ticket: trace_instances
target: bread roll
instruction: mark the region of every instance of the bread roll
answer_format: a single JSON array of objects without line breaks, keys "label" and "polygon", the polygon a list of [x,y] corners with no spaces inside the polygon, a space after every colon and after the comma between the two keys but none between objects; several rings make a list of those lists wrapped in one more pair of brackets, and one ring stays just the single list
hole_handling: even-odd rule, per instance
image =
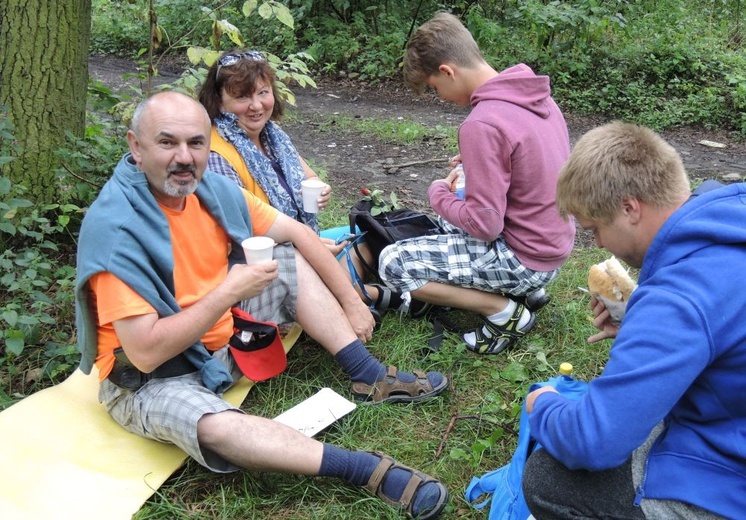
[{"label": "bread roll", "polygon": [[588,284],[590,292],[595,296],[601,296],[611,301],[618,302],[627,302],[632,292],[636,287],[636,283],[631,278],[623,267],[614,256],[605,261],[594,265],[590,268],[588,278]]}]

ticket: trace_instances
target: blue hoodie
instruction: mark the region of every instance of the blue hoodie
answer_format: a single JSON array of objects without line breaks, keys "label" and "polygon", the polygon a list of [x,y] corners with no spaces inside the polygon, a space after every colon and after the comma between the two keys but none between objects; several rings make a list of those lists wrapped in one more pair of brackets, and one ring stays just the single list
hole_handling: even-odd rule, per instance
[{"label": "blue hoodie", "polygon": [[551,393],[540,395],[529,418],[534,437],[558,460],[571,469],[603,470],[622,465],[645,440],[655,425],[663,420],[664,430],[652,447],[637,498],[670,499],[690,503],[728,518],[743,517],[746,507],[746,324],[743,317],[746,307],[746,184],[734,184],[696,197],[676,211],[659,230],[645,256],[639,279],[639,286],[630,299],[625,316],[602,375],[590,383],[587,395],[575,402]]}]

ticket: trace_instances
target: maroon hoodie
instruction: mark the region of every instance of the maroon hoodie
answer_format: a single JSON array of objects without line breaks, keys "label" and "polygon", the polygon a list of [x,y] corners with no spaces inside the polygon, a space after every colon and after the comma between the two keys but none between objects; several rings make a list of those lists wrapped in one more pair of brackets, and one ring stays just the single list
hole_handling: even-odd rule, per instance
[{"label": "maroon hoodie", "polygon": [[570,152],[568,130],[562,113],[550,95],[550,84],[548,76],[538,76],[526,65],[520,64],[505,70],[476,89],[471,96],[472,111],[459,128],[458,139],[462,163],[466,174],[466,192],[463,200],[456,197],[445,183],[433,183],[428,192],[431,206],[438,214],[473,237],[490,242],[502,235],[523,265],[533,270],[546,271],[558,268],[571,254],[575,231],[574,222],[561,219],[555,204],[557,177]]}]

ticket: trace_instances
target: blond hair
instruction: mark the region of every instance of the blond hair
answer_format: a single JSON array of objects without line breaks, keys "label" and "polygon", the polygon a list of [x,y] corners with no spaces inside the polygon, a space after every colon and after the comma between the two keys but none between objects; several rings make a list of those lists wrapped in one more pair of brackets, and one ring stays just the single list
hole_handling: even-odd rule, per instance
[{"label": "blond hair", "polygon": [[589,131],[577,142],[567,162],[560,171],[556,201],[560,213],[566,217],[570,214],[600,222],[610,222],[615,216],[625,198],[634,198],[661,209],[674,207],[690,193],[690,183],[681,158],[677,151],[657,134],[646,127],[618,122],[614,122]]},{"label": "blond hair", "polygon": [[441,64],[448,63],[467,68],[474,68],[485,60],[471,34],[458,18],[449,13],[441,12],[418,28],[408,42],[403,61],[403,73],[405,82],[415,92],[422,92],[429,77],[437,73]]}]

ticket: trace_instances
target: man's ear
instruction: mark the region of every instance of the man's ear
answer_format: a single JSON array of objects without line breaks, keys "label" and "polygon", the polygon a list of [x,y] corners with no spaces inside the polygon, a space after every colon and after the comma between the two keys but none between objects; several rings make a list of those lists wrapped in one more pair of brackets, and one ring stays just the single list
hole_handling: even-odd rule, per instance
[{"label": "man's ear", "polygon": [[130,151],[136,163],[139,164],[141,158],[139,141],[136,135],[132,130],[128,130],[127,135],[127,139]]},{"label": "man's ear", "polygon": [[636,224],[640,221],[641,217],[641,204],[639,200],[635,198],[631,197],[625,197],[622,202],[621,211],[628,219],[631,224]]}]

